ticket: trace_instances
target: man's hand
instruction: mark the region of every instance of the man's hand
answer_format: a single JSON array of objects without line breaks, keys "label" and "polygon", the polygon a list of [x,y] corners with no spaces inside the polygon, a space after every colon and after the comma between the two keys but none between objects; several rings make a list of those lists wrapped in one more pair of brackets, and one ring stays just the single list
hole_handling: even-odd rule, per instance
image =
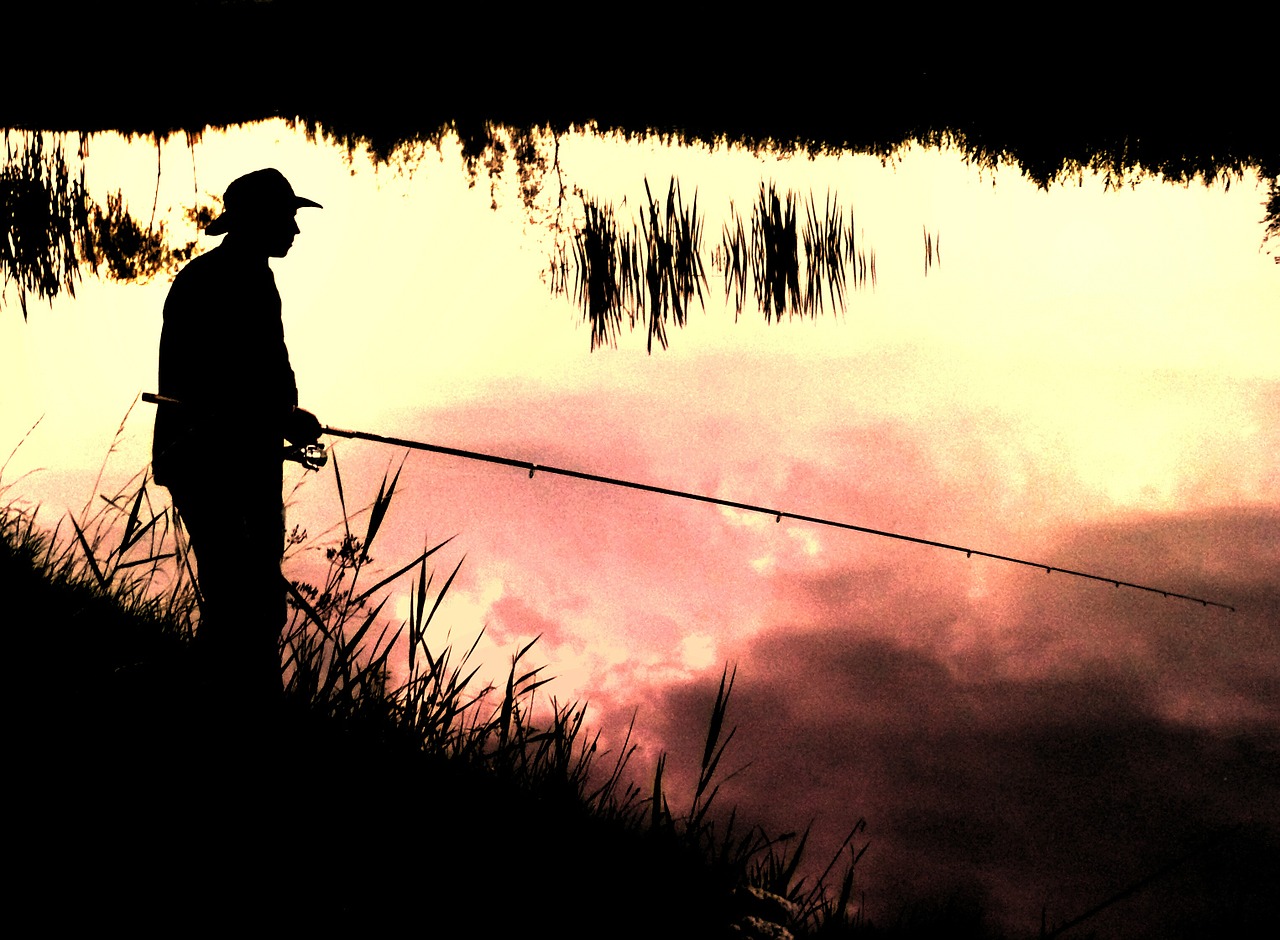
[{"label": "man's hand", "polygon": [[311,412],[296,406],[291,413],[286,424],[285,437],[294,445],[303,446],[316,442],[321,434],[322,427],[319,421]]}]

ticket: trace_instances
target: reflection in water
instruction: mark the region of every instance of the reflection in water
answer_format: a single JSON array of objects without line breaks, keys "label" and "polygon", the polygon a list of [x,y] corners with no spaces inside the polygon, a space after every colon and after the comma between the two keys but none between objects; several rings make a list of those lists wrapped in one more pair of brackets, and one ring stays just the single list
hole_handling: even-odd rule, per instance
[{"label": "reflection in water", "polygon": [[60,140],[46,151],[42,134],[38,133],[16,151],[6,131],[4,167],[0,169],[0,218],[5,236],[0,242],[0,266],[4,270],[0,288],[6,293],[11,280],[15,285],[24,320],[27,316],[27,293],[48,301],[64,290],[73,296],[80,277],[78,247],[82,253],[90,237],[90,203],[85,192],[83,164],[77,177],[71,177]]},{"label": "reflection in water", "polygon": [[[672,178],[664,206],[654,199],[645,180],[647,206],[638,226],[620,232],[612,206],[582,193],[585,218],[573,237],[573,301],[580,305],[591,328],[591,349],[616,344],[624,318],[633,330],[638,322],[647,323],[650,353],[655,339],[664,349],[668,346],[667,322],[684,327],[694,295],[702,305],[706,275],[700,248],[702,225],[695,200],[686,210],[676,181]],[[845,310],[848,286],[859,289],[876,286],[876,255],[849,214],[830,193],[820,208],[811,193],[804,205],[803,222],[798,221],[800,198],[793,191],[780,192],[772,182],[762,184],[748,224],[732,206],[722,229],[721,244],[712,252],[711,265],[723,274],[725,298],[735,310],[735,322],[744,310],[749,289],[767,322],[798,316],[818,317],[829,300],[832,310]],[[557,243],[551,265],[551,290],[554,295],[569,295],[569,262],[564,246]],[[926,269],[939,262],[938,235],[926,233]]]},{"label": "reflection in water", "polygon": [[766,188],[763,183],[751,222],[751,249],[750,256],[755,296],[768,322],[776,315],[780,319],[784,312],[795,309],[801,301],[799,285],[799,259],[794,195],[789,191],[781,199],[771,182]]},{"label": "reflection in water", "polygon": [[[145,229],[130,215],[121,192],[107,195],[105,206],[90,198],[85,186],[86,139],[81,135],[77,153],[80,163],[79,174],[72,176],[60,136],[47,147],[44,134],[36,131],[16,147],[6,132],[6,156],[0,172],[0,217],[6,237],[0,241],[0,286],[6,293],[9,283],[14,282],[22,315],[26,319],[28,293],[50,303],[63,291],[73,297],[85,270],[95,275],[104,269],[116,281],[144,281],[161,274],[172,274],[195,253],[195,241],[171,247],[164,222],[150,221]],[[187,209],[187,218],[201,227],[214,213],[207,205]],[[0,292],[0,305],[7,298]]]},{"label": "reflection in water", "polygon": [[700,305],[704,303],[701,289],[707,278],[700,257],[701,223],[697,216],[696,193],[692,206],[686,211],[682,202],[678,185],[673,177],[669,185],[665,213],[661,212],[645,181],[646,196],[648,200],[648,225],[642,224],[645,238],[642,247],[644,258],[643,273],[649,301],[649,336],[648,347],[651,352],[655,336],[665,350],[667,344],[666,323],[669,312],[676,327],[685,326],[689,305],[696,291]]},{"label": "reflection in water", "polygon": [[926,227],[923,231],[924,245],[924,272],[926,277],[931,267],[941,262],[940,247],[940,232],[929,233]]},{"label": "reflection in water", "polygon": [[1264,227],[1264,234],[1263,239],[1264,243],[1272,237],[1280,238],[1280,178],[1272,178],[1269,182],[1268,200],[1264,203],[1265,213],[1262,223]]},{"label": "reflection in water", "polygon": [[[196,242],[192,240],[172,248],[166,237],[166,226],[163,221],[150,223],[145,230],[133,219],[126,208],[122,194],[118,191],[113,195],[108,195],[106,211],[100,206],[94,205],[90,234],[85,243],[85,263],[96,273],[104,264],[111,278],[118,281],[145,281],[162,273],[172,275],[195,254]],[[215,214],[209,207],[197,207],[186,210],[187,219],[202,227]]]},{"label": "reflection in water", "polygon": [[[170,245],[164,222],[153,219],[144,227],[131,216],[119,192],[99,205],[84,190],[87,138],[80,137],[78,174],[68,168],[61,136],[29,132],[16,148],[6,131],[6,160],[0,175],[0,213],[9,236],[0,246],[0,288],[13,283],[25,318],[28,293],[49,301],[61,292],[73,294],[84,267],[118,280],[142,280],[173,272],[195,251],[195,242]],[[820,203],[810,194],[801,212],[797,194],[777,192],[772,183],[762,184],[748,221],[732,210],[709,261],[724,277],[725,298],[740,317],[751,295],[767,321],[846,309],[849,290],[876,286],[876,252],[832,194]],[[591,326],[591,348],[616,344],[624,319],[633,330],[639,321],[648,332],[648,345],[668,346],[668,325],[684,326],[695,293],[701,303],[706,276],[699,245],[702,222],[693,206],[687,211],[679,201],[679,189],[673,179],[665,205],[650,197],[638,224],[620,227],[611,207],[583,195],[585,221],[573,237],[574,297]],[[375,143],[303,122],[309,137],[334,139],[353,156],[357,146],[368,146],[371,161],[413,173],[431,148],[440,152],[445,138],[456,134],[464,169],[474,187],[483,172],[489,180],[493,208],[497,208],[498,185],[504,173],[518,174],[518,196],[534,221],[559,226],[548,218],[534,219],[539,198],[551,185],[557,214],[566,199],[560,164],[561,132],[477,121],[448,124]],[[569,295],[569,260],[566,248],[556,243],[551,268],[552,293]],[[1280,233],[1280,189],[1272,178],[1263,241]],[[939,233],[924,231],[924,275],[940,262]],[[946,136],[930,141],[936,146],[955,146],[982,165],[995,165],[990,153],[980,161],[960,137]],[[1102,161],[1112,182],[1140,178],[1140,168]],[[187,217],[198,226],[214,214],[207,206],[187,209]],[[1205,180],[1242,171],[1240,166],[1226,164],[1206,173]],[[10,298],[0,292],[0,307]]]},{"label": "reflection in water", "polygon": [[[352,252],[338,271],[294,266],[295,283],[317,302],[312,362],[334,361],[343,372],[316,386],[351,409],[355,423],[408,436],[427,423],[442,438],[502,440],[519,452],[581,455],[567,459],[746,492],[776,488],[784,500],[820,498],[856,504],[861,518],[898,518],[940,535],[969,526],[1089,555],[1101,546],[1114,554],[1147,540],[1158,544],[1139,564],[1163,566],[1167,540],[1200,558],[1195,532],[1177,519],[1203,513],[1202,519],[1230,513],[1239,499],[1266,500],[1265,472],[1244,462],[1240,473],[1230,472],[1241,451],[1264,454],[1266,425],[1235,336],[1255,334],[1262,301],[1223,304],[1233,315],[1215,335],[1207,307],[1176,298],[1213,297],[1214,279],[1169,277],[1176,262],[1211,243],[1206,238],[1156,238],[1143,251],[1117,251],[1114,264],[1101,269],[1100,304],[1070,291],[1111,245],[1084,244],[1098,218],[1088,213],[1123,202],[1124,213],[1149,210],[1149,204],[1109,196],[1081,202],[1082,228],[1051,228],[1022,223],[1072,220],[1019,190],[999,214],[964,225],[966,247],[948,226],[951,267],[972,244],[973,284],[942,285],[899,299],[889,263],[899,260],[902,279],[917,279],[923,243],[924,265],[931,271],[939,243],[929,216],[886,211],[862,201],[866,190],[843,167],[829,199],[815,182],[816,201],[805,210],[806,183],[794,203],[796,264],[806,264],[806,247],[852,231],[849,206],[873,238],[886,288],[878,291],[876,328],[863,337],[810,328],[808,322],[770,350],[755,329],[704,330],[709,341],[665,362],[638,363],[630,354],[583,365],[572,355],[572,341],[534,347],[525,297],[511,277],[493,278],[492,314],[450,318],[494,270],[526,270],[537,265],[498,267],[480,236],[490,236],[484,213],[440,212],[429,225],[459,250],[430,259],[431,267],[387,264],[395,279],[359,278],[358,290],[338,292],[351,271],[374,271],[367,263],[389,249],[361,235],[390,234],[403,218],[419,232],[422,216],[390,212],[393,195],[369,208],[378,215],[332,240]],[[668,677],[695,674],[715,658],[753,655],[759,669],[773,662],[787,667],[757,686],[761,704],[787,703],[787,679],[801,676],[804,686],[831,700],[848,700],[846,709],[818,727],[808,742],[791,708],[769,707],[746,717],[746,730],[766,720],[756,738],[767,763],[753,806],[784,817],[797,806],[824,810],[865,802],[898,867],[889,874],[914,870],[970,876],[965,851],[976,845],[989,859],[979,874],[995,891],[1006,885],[1084,884],[1077,857],[1069,851],[1027,874],[1025,844],[1071,844],[1073,801],[1100,807],[1097,824],[1082,833],[1092,858],[1117,859],[1111,871],[1134,853],[1162,851],[1161,839],[1178,824],[1176,811],[1155,819],[1151,837],[1136,847],[1103,836],[1132,806],[1108,802],[1106,794],[1149,784],[1124,777],[1089,790],[1095,776],[1065,782],[1081,786],[1078,795],[1050,773],[1016,761],[1057,740],[1059,704],[1073,697],[1095,707],[1074,740],[1110,742],[1107,723],[1120,715],[1122,739],[1131,719],[1170,728],[1170,720],[1126,709],[1076,681],[1081,652],[1109,656],[1101,641],[1064,644],[1070,626],[1094,640],[1112,602],[1090,595],[1073,620],[1073,598],[1038,583],[988,578],[975,568],[952,585],[949,575],[915,566],[905,554],[869,555],[851,540],[801,541],[783,525],[770,528],[776,548],[756,549],[763,533],[728,516],[709,519],[708,529],[677,516],[646,520],[626,506],[600,506],[534,490],[522,473],[508,483],[432,465],[421,468],[413,518],[404,521],[400,544],[422,548],[420,525],[466,533],[469,556],[482,566],[470,580],[464,617],[495,619],[499,640],[483,648],[500,657],[521,631],[560,631],[555,656],[567,661],[570,681],[618,689],[613,716],[645,693],[661,707],[653,740],[679,740],[681,707],[667,706],[698,681]],[[1034,666],[1044,671],[1018,689],[1030,700],[1065,688],[1005,738],[1008,775],[980,779],[983,801],[940,795],[901,776],[903,742],[948,735],[974,711],[949,723],[950,708],[967,694],[946,671],[969,668],[985,674]],[[726,287],[752,303],[750,272],[756,206],[772,213],[770,187],[759,184],[772,170],[753,172],[742,187],[711,200],[705,184],[697,191],[708,253],[722,243],[721,221],[739,252],[725,255]],[[846,281],[822,281],[823,318],[847,302],[861,319],[873,298],[854,297],[856,276],[870,277],[872,239],[859,232],[815,267],[843,258]],[[626,238],[640,252],[650,211],[604,185],[590,184],[614,235],[601,245]],[[154,367],[77,375],[72,395],[98,402],[135,395],[135,382]],[[1159,219],[1116,213],[1115,238],[1157,232],[1160,219],[1196,221],[1182,193],[1158,193]],[[929,766],[963,770],[990,764],[991,724],[962,739]],[[467,200],[455,173],[447,192],[456,202],[428,189],[425,178],[410,207],[489,205],[482,176]],[[1042,820],[1041,828],[1010,827],[1009,838],[1000,845],[985,836],[1000,831],[1002,802],[988,796],[1009,786],[1008,814]],[[956,818],[957,806],[977,821],[917,839],[911,820]],[[1131,314],[1116,318],[1113,342],[1094,343],[1085,332],[1106,324],[1111,311],[1149,290]],[[612,290],[598,297],[633,295],[647,284],[642,278],[620,281],[640,264],[614,265]],[[105,330],[126,326],[137,337],[154,331],[154,317],[96,317]],[[377,486],[370,467],[383,465],[382,456],[343,463],[344,477]],[[376,191],[370,173],[342,190],[342,200],[363,207]],[[86,423],[106,410],[90,411],[34,388],[30,401],[48,401]],[[784,790],[773,783],[788,780],[785,769],[815,754],[816,772]],[[860,768],[859,736],[871,725],[884,728],[865,751],[891,755]],[[431,316],[403,315],[425,283],[433,292]],[[983,714],[1009,709],[1009,683],[998,684],[999,697],[978,702]],[[859,645],[831,646],[851,622],[867,630]],[[886,187],[884,205],[902,208],[913,193]],[[104,357],[86,341],[61,351],[85,359]],[[832,766],[821,759],[848,743],[851,762]],[[1132,634],[1140,613],[1128,606],[1113,608]],[[330,503],[304,496],[312,519],[324,519]],[[349,301],[360,300],[371,310],[353,329]],[[659,213],[666,212],[661,176],[650,170]],[[415,239],[404,256],[429,253],[439,243]],[[779,171],[778,214],[785,219],[787,183]],[[69,477],[81,454],[61,458],[59,473]],[[763,646],[759,636],[787,636],[789,646]],[[1012,277],[1019,258],[1045,263]],[[808,750],[781,750],[769,742],[797,740]],[[956,204],[947,218],[961,218],[977,199]],[[803,295],[816,293],[806,270],[797,280]],[[151,201],[137,190],[127,190],[135,209]],[[621,163],[591,168],[608,181]],[[1046,246],[1066,245],[1074,250],[1060,260]],[[664,589],[643,574],[657,563]],[[705,640],[703,667],[688,653]],[[906,675],[901,695],[880,695]],[[1165,343],[1143,343],[1141,337],[1174,334]],[[1206,793],[1203,801],[1228,800],[1228,791]],[[1122,427],[1098,414],[1124,413]],[[479,256],[475,265],[456,263],[466,253]],[[696,176],[680,172],[692,195]],[[861,248],[866,268],[849,264]],[[1188,755],[1169,749],[1170,766]],[[937,696],[920,692],[943,679]],[[31,366],[44,349],[32,341]],[[339,176],[332,162],[316,172]],[[622,308],[611,329],[625,329]],[[917,244],[914,226],[929,220]],[[121,291],[121,303],[132,303],[134,291]],[[741,209],[726,215],[731,194]],[[580,315],[559,299],[567,318]],[[713,311],[721,285],[711,284]],[[1137,515],[1150,524],[1125,527]],[[1209,539],[1206,544],[1227,544],[1230,538]],[[1038,275],[1054,271],[1059,277],[1043,280]]]},{"label": "reflection in water", "polygon": [[[656,200],[645,180],[647,205],[638,225],[633,224],[630,231],[619,232],[612,206],[584,195],[584,222],[574,239],[574,299],[582,308],[591,328],[591,349],[607,344],[616,346],[624,313],[631,328],[647,319],[649,352],[655,340],[665,349],[668,345],[667,320],[683,328],[694,295],[702,305],[706,276],[700,253],[701,227],[695,196],[692,206],[685,208],[678,183],[672,177],[664,204]],[[568,265],[562,245],[553,264],[552,293],[568,294]]]},{"label": "reflection in water", "polygon": [[[832,309],[844,310],[847,284],[858,290],[876,284],[875,250],[865,245],[865,232],[859,238],[851,210],[846,222],[844,209],[830,193],[826,196],[821,214],[812,193],[805,205],[804,221],[797,234],[797,195],[790,191],[780,195],[773,184],[762,184],[751,218],[751,250],[747,256],[755,299],[767,322],[787,316],[816,316],[824,311],[824,293],[830,298]],[[736,260],[744,254],[743,223],[735,214],[733,226],[726,226],[717,265],[725,271],[727,297],[732,294],[737,319],[744,309],[746,268]],[[799,285],[802,268],[804,273],[804,289]]]},{"label": "reflection in water", "polygon": [[819,218],[816,205],[812,197],[806,206],[806,217],[802,236],[807,263],[806,270],[805,307],[815,314],[821,311],[824,282],[833,307],[844,308],[845,272],[845,246],[854,244],[852,226],[846,234],[843,222],[843,210],[838,204],[834,204],[829,193],[825,201],[823,214]]}]

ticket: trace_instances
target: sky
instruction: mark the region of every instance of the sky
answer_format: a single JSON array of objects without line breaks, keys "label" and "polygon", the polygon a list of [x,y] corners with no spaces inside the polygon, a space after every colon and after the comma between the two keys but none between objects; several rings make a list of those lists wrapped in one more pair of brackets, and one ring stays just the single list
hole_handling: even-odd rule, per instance
[{"label": "sky", "polygon": [[[560,700],[581,699],[610,744],[635,714],[641,776],[666,749],[673,806],[688,792],[723,669],[736,670],[728,720],[738,728],[725,765],[744,768],[718,797],[773,833],[813,826],[809,852],[820,871],[859,818],[870,846],[857,867],[868,910],[883,919],[940,897],[977,905],[1021,931],[1071,918],[1232,824],[1229,840],[1090,922],[1104,936],[1212,899],[1226,910],[1258,838],[1276,845],[1280,738],[1280,431],[1280,322],[1273,246],[1261,245],[1263,187],[1251,177],[1226,186],[1108,185],[1088,174],[1044,192],[1009,168],[968,167],[956,154],[912,149],[896,159],[765,154],[573,135],[564,139],[535,206],[520,202],[514,174],[466,176],[453,140],[391,167],[308,140],[278,121],[164,144],[100,134],[90,140],[86,185],[99,202],[119,187],[142,222],[155,211],[185,241],[182,209],[250,170],[273,165],[324,209],[299,211],[301,233],[288,257],[273,262],[301,401],[325,423],[676,488],[1092,572],[1232,605],[1229,611],[883,538],[358,441],[330,441],[351,506],[371,501],[384,474],[402,468],[397,495],[373,556],[388,571],[452,536],[437,558],[440,576],[463,564],[441,608],[438,642],[465,648],[483,627],[478,655],[497,676],[530,638]],[[631,224],[649,186],[664,192],[673,174],[706,215],[703,256],[709,257],[731,206],[748,211],[763,181],[845,205],[877,258],[877,285],[851,293],[845,312],[768,324],[751,306],[736,323],[712,269],[705,304],[663,350],[646,353],[643,330],[593,352],[578,308],[550,292],[545,275],[556,237],[567,247],[586,192]],[[142,285],[85,280],[74,299],[32,304],[24,324],[10,287],[0,319],[7,368],[0,380],[0,459],[28,434],[0,477],[5,498],[40,504],[46,525],[132,477],[148,462],[150,413],[135,397],[152,389],[166,278]],[[285,562],[291,577],[317,578],[341,517],[332,467],[315,474],[289,468],[289,519],[313,536]],[[237,447],[231,430],[209,449],[234,474]],[[941,236],[941,263],[924,271],[922,231]],[[407,611],[407,584],[387,608]]]}]

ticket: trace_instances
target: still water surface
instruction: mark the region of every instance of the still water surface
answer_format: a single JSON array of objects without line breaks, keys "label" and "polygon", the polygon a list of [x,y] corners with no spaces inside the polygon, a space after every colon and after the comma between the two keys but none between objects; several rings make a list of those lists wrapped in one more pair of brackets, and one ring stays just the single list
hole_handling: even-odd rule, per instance
[{"label": "still water surface", "polygon": [[[94,135],[85,180],[95,199],[120,189],[136,218],[164,218],[175,241],[200,239],[182,215],[245,171],[274,165],[324,210],[302,210],[294,250],[274,264],[301,401],[327,423],[678,488],[1075,567],[1236,603],[1248,600],[1258,575],[1254,522],[1280,509],[1277,270],[1259,244],[1262,189],[1254,178],[1223,187],[1107,186],[1094,177],[1039,191],[1012,168],[976,169],[949,152],[909,150],[890,163],[863,156],[811,158],[577,134],[539,141],[546,169],[523,181],[511,161],[497,175],[482,161],[468,174],[453,138],[384,166],[270,122],[162,144],[146,141]],[[1091,676],[1117,669],[1143,690],[1142,717],[1228,734],[1278,718],[1256,683],[1226,681],[1227,664],[1249,663],[1259,679],[1280,668],[1239,625],[1227,632],[1198,608],[897,543],[525,473],[353,441],[334,445],[351,504],[371,500],[385,471],[405,464],[399,493],[374,556],[389,570],[454,534],[441,568],[467,559],[441,613],[460,646],[485,627],[479,655],[501,674],[516,646],[537,635],[558,698],[587,697],[597,723],[616,730],[636,707],[647,762],[659,747],[696,748],[703,715],[695,693],[727,663],[740,663],[742,761],[757,760],[760,776],[739,782],[733,796],[779,828],[819,819],[819,855],[861,814],[881,848],[865,864],[884,884],[981,882],[995,910],[1026,926],[1054,885],[1064,918],[1111,886],[1077,872],[1064,849],[1073,788],[978,779],[979,733],[1018,738],[1008,696],[1022,702],[1029,738],[1044,732],[1063,683],[1076,683],[1075,705],[1101,695]],[[40,503],[47,524],[100,492],[119,486],[147,463],[151,417],[135,397],[153,388],[165,277],[143,284],[86,280],[74,298],[34,304],[24,325],[10,294],[1,312],[0,447],[6,452],[40,419],[4,472],[5,497]],[[705,301],[650,354],[643,324],[595,351],[580,306],[553,290],[553,260],[568,258],[588,200],[611,207],[620,230],[639,225],[649,189],[663,197],[673,179],[701,217]],[[876,282],[845,290],[845,309],[769,323],[751,300],[736,317],[713,257],[725,226],[749,215],[763,185],[840,210],[876,261]],[[339,516],[331,471],[290,474],[290,519],[314,538],[287,561],[291,577],[316,579]],[[1000,846],[951,854],[933,814],[999,830],[982,793],[995,790],[1020,820]],[[1199,668],[1164,652],[1190,629],[1205,638]],[[232,429],[208,448],[234,482],[237,443]],[[1009,765],[1038,781],[1038,766],[1016,748]],[[1036,857],[1019,888],[1009,872],[1026,850]],[[927,772],[882,755],[921,751]],[[1117,784],[1094,780],[1102,802]]]}]

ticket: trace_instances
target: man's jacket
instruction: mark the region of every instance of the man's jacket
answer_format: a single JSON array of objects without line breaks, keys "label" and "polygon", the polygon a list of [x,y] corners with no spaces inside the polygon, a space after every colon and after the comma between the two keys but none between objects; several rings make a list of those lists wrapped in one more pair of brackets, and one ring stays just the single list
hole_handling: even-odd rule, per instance
[{"label": "man's jacket", "polygon": [[233,245],[223,244],[192,260],[176,277],[165,302],[159,358],[158,393],[179,400],[182,406],[162,405],[157,410],[153,442],[152,468],[155,481],[162,485],[200,475],[201,466],[217,460],[224,466],[228,487],[235,488],[238,473],[279,475],[285,425],[298,399],[295,378],[284,341],[280,297],[267,259],[242,252]]}]

